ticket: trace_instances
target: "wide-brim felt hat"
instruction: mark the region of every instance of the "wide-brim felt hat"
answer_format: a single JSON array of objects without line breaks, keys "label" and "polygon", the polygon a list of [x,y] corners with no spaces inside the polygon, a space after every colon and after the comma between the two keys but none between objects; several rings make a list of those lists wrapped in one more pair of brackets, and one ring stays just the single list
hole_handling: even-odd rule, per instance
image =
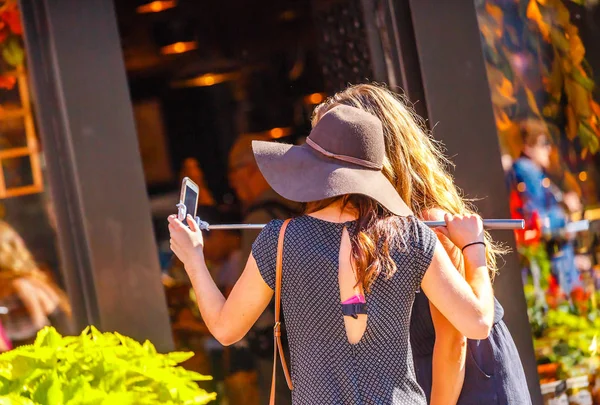
[{"label": "wide-brim felt hat", "polygon": [[273,190],[288,200],[299,202],[311,202],[351,194],[365,195],[373,199],[390,212],[397,215],[411,215],[411,211],[382,172],[385,155],[384,135],[381,121],[372,114],[351,106],[338,105],[324,115],[313,129],[304,144],[299,146],[275,142],[254,141],[252,145],[255,158],[261,172]]}]

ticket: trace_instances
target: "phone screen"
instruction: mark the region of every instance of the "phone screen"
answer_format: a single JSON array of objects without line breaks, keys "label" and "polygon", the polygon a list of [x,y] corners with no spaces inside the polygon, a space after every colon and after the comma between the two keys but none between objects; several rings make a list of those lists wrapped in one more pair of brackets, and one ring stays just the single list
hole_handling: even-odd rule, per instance
[{"label": "phone screen", "polygon": [[[197,205],[197,201],[198,195],[194,189],[193,191],[190,187],[186,187],[185,191],[184,200],[184,204],[186,207],[186,212],[193,217],[196,215]],[[184,223],[188,223],[185,221],[184,219]]]}]

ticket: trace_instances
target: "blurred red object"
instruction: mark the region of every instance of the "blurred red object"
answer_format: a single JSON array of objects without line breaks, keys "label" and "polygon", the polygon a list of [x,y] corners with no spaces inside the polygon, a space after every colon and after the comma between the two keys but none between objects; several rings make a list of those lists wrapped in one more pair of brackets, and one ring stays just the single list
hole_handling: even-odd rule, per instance
[{"label": "blurred red object", "polygon": [[548,280],[548,288],[546,292],[546,302],[549,308],[556,309],[560,303],[564,301],[564,295],[554,275],[549,275]]},{"label": "blurred red object", "polygon": [[0,89],[11,90],[13,89],[16,83],[16,77],[11,75],[0,75]]},{"label": "blurred red object", "polygon": [[541,221],[537,212],[533,212],[530,218],[524,218],[523,211],[523,202],[517,190],[512,190],[510,194],[510,205],[511,217],[514,219],[523,219],[525,222],[525,227],[521,230],[515,230],[515,234],[517,245],[522,246],[528,246],[537,243],[541,240],[542,233],[541,232]]},{"label": "blurred red object", "polygon": [[0,19],[5,23],[13,34],[18,35],[23,35],[23,30],[21,22],[20,14],[17,3],[15,2],[7,7],[0,15]]},{"label": "blurred red object", "polygon": [[10,30],[7,24],[2,20],[1,15],[0,18],[0,43],[4,42],[8,37],[10,33]]},{"label": "blurred red object", "polygon": [[590,295],[589,293],[584,290],[582,286],[575,286],[571,292],[571,298],[576,302],[584,302],[589,299]]}]

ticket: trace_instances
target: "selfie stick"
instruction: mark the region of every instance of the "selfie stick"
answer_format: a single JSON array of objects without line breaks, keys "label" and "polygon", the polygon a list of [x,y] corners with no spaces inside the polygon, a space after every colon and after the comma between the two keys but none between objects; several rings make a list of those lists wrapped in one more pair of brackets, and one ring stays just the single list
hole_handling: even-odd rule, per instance
[{"label": "selfie stick", "polygon": [[[507,230],[524,229],[524,220],[520,219],[484,219],[483,224],[484,228],[492,230]],[[195,217],[196,222],[201,230],[237,230],[260,229],[264,228],[266,224],[228,224],[212,225],[205,221],[202,221],[199,217]],[[180,203],[181,204],[177,204],[179,220],[183,221],[186,216],[186,209],[185,205]],[[446,226],[445,221],[422,221],[428,226],[432,228]]]},{"label": "selfie stick", "polygon": [[[489,219],[483,220],[483,224],[486,229],[495,230],[507,230],[524,229],[524,221],[519,219]],[[237,230],[262,229],[265,225],[263,224],[235,224],[213,225],[201,220],[196,216],[196,220],[201,230]],[[446,225],[444,221],[422,221],[428,226],[432,228],[444,226]]]}]

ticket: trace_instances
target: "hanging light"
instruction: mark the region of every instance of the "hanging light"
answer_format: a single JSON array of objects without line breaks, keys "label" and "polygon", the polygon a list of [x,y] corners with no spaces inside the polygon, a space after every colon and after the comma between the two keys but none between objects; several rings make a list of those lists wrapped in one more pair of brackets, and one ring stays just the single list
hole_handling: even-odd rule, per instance
[{"label": "hanging light", "polygon": [[315,105],[320,103],[325,99],[326,95],[325,93],[314,93],[304,97],[304,100],[305,104],[310,105]]},{"label": "hanging light", "polygon": [[174,0],[156,0],[152,1],[145,1],[140,5],[136,8],[136,12],[140,14],[149,13],[155,13],[171,9],[177,6],[177,2]]},{"label": "hanging light", "polygon": [[161,53],[165,55],[174,54],[179,54],[193,50],[198,48],[198,45],[196,41],[180,41],[172,44],[161,47]]},{"label": "hanging light", "polygon": [[197,87],[204,87],[211,86],[222,83],[227,81],[231,81],[236,80],[240,78],[240,74],[237,72],[233,72],[229,73],[209,73],[186,79],[174,81],[171,85],[176,88]]},{"label": "hanging light", "polygon": [[193,21],[178,18],[160,21],[155,23],[153,29],[154,40],[160,48],[160,52],[164,55],[169,55],[180,54],[194,50],[198,48],[197,37]]},{"label": "hanging light", "polygon": [[284,21],[291,21],[295,20],[298,16],[298,14],[295,10],[291,9],[282,12],[278,15],[278,19]]},{"label": "hanging light", "polygon": [[291,135],[293,131],[291,127],[276,127],[266,131],[247,133],[242,134],[241,136],[246,136],[257,139],[278,139],[289,136]]},{"label": "hanging light", "polygon": [[278,139],[290,134],[292,129],[288,128],[283,128],[277,127],[268,131],[269,137],[273,139]]}]

